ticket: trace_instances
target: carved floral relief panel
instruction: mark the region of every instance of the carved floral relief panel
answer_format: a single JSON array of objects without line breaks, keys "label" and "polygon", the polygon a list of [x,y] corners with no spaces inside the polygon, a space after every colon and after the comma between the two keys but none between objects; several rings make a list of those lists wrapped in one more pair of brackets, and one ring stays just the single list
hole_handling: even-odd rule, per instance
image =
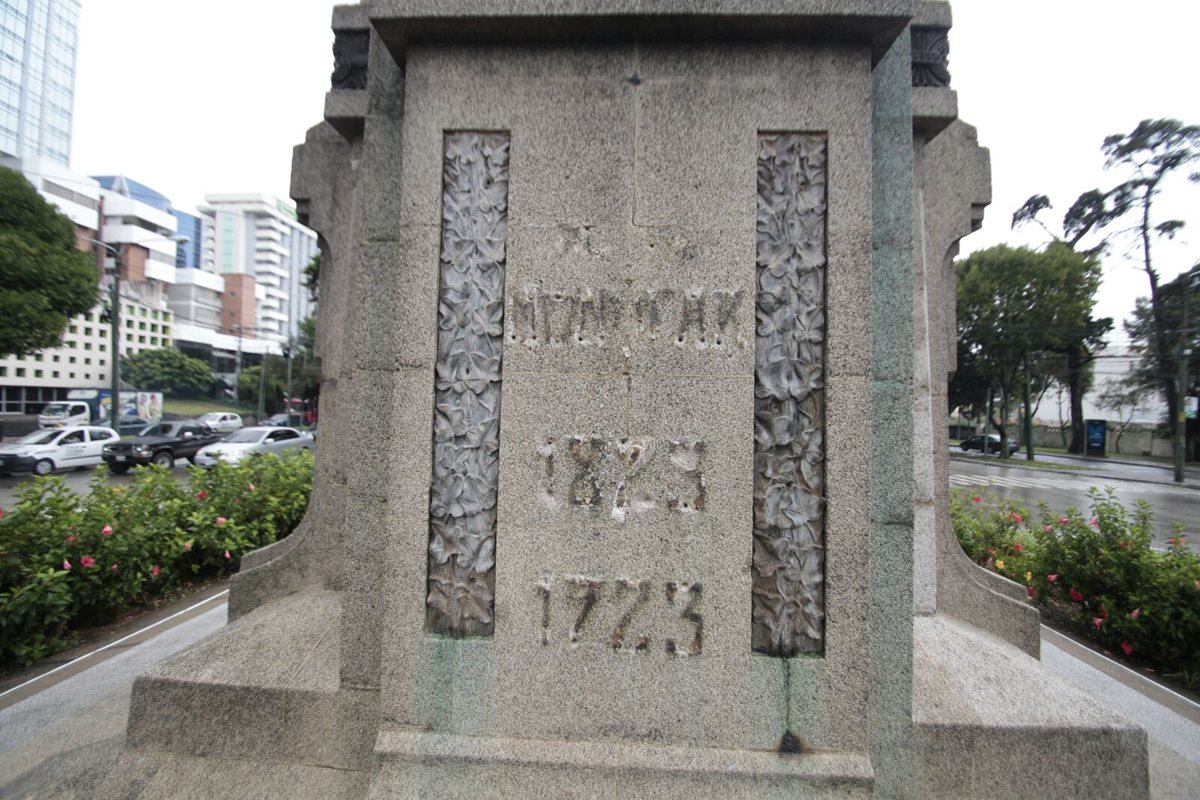
[{"label": "carved floral relief panel", "polygon": [[509,134],[505,133],[455,132],[445,136],[439,310],[428,565],[427,626],[429,631],[454,635],[492,635],[494,627],[496,497],[499,474],[499,428],[501,397],[502,336],[507,219]]},{"label": "carved floral relief panel", "polygon": [[824,623],[824,525],[825,519],[824,430],[825,398],[824,383],[826,244],[826,171],[827,139],[823,135],[777,133],[760,135],[758,142],[756,251],[757,265],[755,404],[755,470],[753,496],[752,647],[756,651],[778,656],[823,652]]}]

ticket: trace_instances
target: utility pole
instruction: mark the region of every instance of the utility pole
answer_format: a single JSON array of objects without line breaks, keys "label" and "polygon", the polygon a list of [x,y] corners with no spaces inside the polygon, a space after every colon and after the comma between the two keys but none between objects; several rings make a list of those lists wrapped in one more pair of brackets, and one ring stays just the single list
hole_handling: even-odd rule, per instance
[{"label": "utility pole", "polygon": [[1174,482],[1183,484],[1185,480],[1186,441],[1186,413],[1188,386],[1187,381],[1187,363],[1191,353],[1189,342],[1190,333],[1189,324],[1189,297],[1191,286],[1191,276],[1182,283],[1183,311],[1182,339],[1180,343],[1177,376],[1178,383],[1177,395],[1178,399],[1173,452],[1174,458]]},{"label": "utility pole", "polygon": [[265,398],[267,383],[267,374],[268,354],[264,351],[260,365],[260,383],[258,396],[257,413],[257,423],[261,425],[266,415],[265,408]]},{"label": "utility pole", "polygon": [[1031,399],[1031,378],[1027,356],[1024,360],[1024,379],[1023,398],[1024,410],[1023,431],[1022,435],[1025,441],[1026,451],[1026,460],[1031,461],[1035,460],[1035,456],[1033,440],[1033,429]]},{"label": "utility pole", "polygon": [[[121,381],[120,374],[121,296],[120,285],[123,248],[102,244],[103,248],[114,256],[114,267],[112,275],[110,320],[111,334],[111,399],[109,423],[112,429],[119,431],[120,419],[120,405]],[[103,229],[102,223],[99,227]]]}]

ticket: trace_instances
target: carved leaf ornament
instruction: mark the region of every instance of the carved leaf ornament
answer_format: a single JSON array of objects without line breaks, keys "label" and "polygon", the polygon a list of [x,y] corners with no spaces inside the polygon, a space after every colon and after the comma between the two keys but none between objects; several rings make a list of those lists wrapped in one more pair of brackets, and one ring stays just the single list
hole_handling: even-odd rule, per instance
[{"label": "carved leaf ornament", "polygon": [[438,334],[433,441],[433,479],[431,487],[427,629],[456,636],[493,634],[496,501],[499,472],[499,441],[509,136],[502,133],[455,132],[445,136]]},{"label": "carved leaf ornament", "polygon": [[755,651],[783,657],[822,651],[824,623],[824,365],[826,251],[826,137],[806,134],[764,134],[759,137],[758,166],[755,428],[752,642]]}]

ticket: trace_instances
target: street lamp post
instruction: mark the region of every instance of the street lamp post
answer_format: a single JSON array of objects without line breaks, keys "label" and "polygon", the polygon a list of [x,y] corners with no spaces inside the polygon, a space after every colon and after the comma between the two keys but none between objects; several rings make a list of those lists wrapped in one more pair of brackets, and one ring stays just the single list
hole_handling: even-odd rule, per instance
[{"label": "street lamp post", "polygon": [[[111,330],[111,393],[109,419],[111,427],[115,430],[119,430],[120,420],[120,395],[121,389],[120,364],[121,306],[121,269],[127,247],[135,242],[111,244],[98,239],[82,237],[87,241],[99,246],[114,259],[111,288],[109,322]],[[191,240],[185,235],[174,235],[166,238],[177,244],[184,244]]]}]

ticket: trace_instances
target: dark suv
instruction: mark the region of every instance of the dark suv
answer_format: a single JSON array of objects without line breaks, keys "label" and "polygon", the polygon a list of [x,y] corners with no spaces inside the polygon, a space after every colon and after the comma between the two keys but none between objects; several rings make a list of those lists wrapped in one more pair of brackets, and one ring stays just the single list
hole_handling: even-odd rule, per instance
[{"label": "dark suv", "polygon": [[191,421],[160,422],[146,427],[137,436],[106,445],[102,452],[102,458],[113,473],[122,474],[137,465],[156,464],[170,468],[174,466],[175,459],[184,457],[193,462],[196,454],[201,448],[219,441],[223,435],[210,429],[205,425]]},{"label": "dark suv", "polygon": [[[999,453],[1001,448],[1000,434],[990,434],[986,435],[978,434],[961,442],[960,446],[963,451],[975,450],[980,452],[993,453]],[[1008,446],[1009,455],[1013,454],[1020,448],[1020,444],[1014,439],[1008,439]]]}]

